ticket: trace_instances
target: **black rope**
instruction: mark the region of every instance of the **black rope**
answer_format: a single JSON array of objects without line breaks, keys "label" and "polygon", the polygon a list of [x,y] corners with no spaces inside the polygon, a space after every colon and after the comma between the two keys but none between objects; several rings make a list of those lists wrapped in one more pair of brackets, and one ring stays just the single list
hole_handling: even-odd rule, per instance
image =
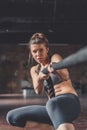
[{"label": "black rope", "polygon": [[46,79],[48,86],[48,87],[50,94],[50,98],[55,97],[54,88],[53,87],[53,83],[51,77],[47,78],[49,79]]}]

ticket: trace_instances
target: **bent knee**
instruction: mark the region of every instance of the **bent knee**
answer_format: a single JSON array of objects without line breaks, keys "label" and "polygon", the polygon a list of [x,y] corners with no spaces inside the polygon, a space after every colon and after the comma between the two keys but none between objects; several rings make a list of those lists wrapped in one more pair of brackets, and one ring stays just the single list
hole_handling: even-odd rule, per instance
[{"label": "bent knee", "polygon": [[13,123],[13,117],[11,113],[12,112],[8,112],[6,116],[6,121],[10,124],[12,125]]},{"label": "bent knee", "polygon": [[21,120],[15,115],[17,114],[12,111],[9,111],[6,116],[6,121],[7,119],[8,124],[15,126],[24,127],[25,126],[25,122],[21,122]]},{"label": "bent knee", "polygon": [[64,124],[60,124],[58,127],[58,129],[64,129],[71,130],[75,130],[75,128],[73,124],[74,123],[62,123]]}]

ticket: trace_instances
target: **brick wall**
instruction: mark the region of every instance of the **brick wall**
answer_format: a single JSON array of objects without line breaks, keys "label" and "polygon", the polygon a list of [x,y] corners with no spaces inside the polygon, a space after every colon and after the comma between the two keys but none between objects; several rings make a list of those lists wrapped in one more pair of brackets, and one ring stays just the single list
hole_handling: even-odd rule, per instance
[{"label": "brick wall", "polygon": [[[28,58],[28,50],[27,46],[21,46],[12,44],[3,44],[1,45],[0,46],[0,93],[15,92],[19,92],[21,89],[21,80],[26,80],[30,82],[30,75],[28,70],[30,69],[26,67]],[[55,43],[50,45],[50,50],[51,54],[56,53],[58,53],[64,58],[77,51],[78,50],[84,46],[80,44],[74,45],[76,44],[69,44],[71,45],[65,44],[55,44]],[[83,64],[80,64],[77,66],[69,68],[70,75],[72,80],[75,81],[75,82],[80,80],[83,75],[81,74],[85,71],[87,71],[87,63]]]}]

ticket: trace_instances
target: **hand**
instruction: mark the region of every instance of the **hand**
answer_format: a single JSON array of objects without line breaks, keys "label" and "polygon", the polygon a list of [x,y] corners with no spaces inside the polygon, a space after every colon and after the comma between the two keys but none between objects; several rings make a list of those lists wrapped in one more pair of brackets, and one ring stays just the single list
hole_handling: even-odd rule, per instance
[{"label": "hand", "polygon": [[41,70],[39,73],[39,75],[40,79],[45,80],[49,78],[49,72],[48,74],[44,74]]},{"label": "hand", "polygon": [[49,73],[56,73],[56,70],[53,69],[52,64],[51,62],[48,66],[48,69]]}]

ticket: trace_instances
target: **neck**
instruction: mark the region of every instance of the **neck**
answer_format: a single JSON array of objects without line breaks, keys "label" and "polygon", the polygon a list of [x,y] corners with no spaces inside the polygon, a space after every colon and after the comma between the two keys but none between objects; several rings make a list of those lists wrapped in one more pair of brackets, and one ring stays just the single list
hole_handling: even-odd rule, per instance
[{"label": "neck", "polygon": [[49,58],[48,58],[43,62],[39,64],[43,67],[46,67],[49,63]]}]

